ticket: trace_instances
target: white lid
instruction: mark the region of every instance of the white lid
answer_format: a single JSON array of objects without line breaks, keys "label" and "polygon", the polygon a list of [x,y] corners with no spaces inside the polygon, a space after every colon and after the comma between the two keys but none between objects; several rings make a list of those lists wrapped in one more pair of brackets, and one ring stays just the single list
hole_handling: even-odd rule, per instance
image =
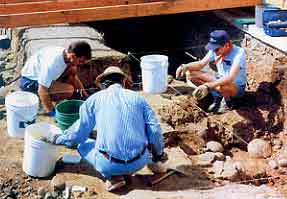
[{"label": "white lid", "polygon": [[74,155],[69,153],[65,153],[62,160],[64,163],[70,163],[75,164],[80,163],[81,159],[81,156],[77,155]]},{"label": "white lid", "polygon": [[159,54],[153,54],[151,55],[147,55],[143,56],[139,59],[141,59],[141,61],[146,62],[157,62],[168,61],[168,56]]},{"label": "white lid", "polygon": [[5,100],[5,104],[19,107],[23,107],[38,106],[39,102],[39,99],[37,95],[30,92],[20,91],[16,91],[6,96]]}]

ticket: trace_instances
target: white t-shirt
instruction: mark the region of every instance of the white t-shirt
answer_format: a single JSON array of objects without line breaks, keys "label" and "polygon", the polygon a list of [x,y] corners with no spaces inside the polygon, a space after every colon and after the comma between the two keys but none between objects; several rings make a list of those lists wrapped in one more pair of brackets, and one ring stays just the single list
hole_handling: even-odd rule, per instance
[{"label": "white t-shirt", "polygon": [[[245,85],[247,79],[247,75],[246,71],[247,69],[246,54],[243,48],[239,47],[234,45],[234,46],[229,54],[225,56],[223,62],[222,60],[220,61],[216,64],[219,76],[223,77],[228,75],[233,65],[237,65],[237,63],[240,67],[240,70],[238,75],[237,76],[234,81],[237,85]],[[210,51],[208,52],[210,59],[211,62],[217,60],[218,56],[212,51]]]},{"label": "white t-shirt", "polygon": [[64,53],[65,48],[62,47],[50,46],[41,49],[36,53],[28,59],[23,68],[21,71],[21,75],[32,80],[36,80],[39,84],[44,86],[48,88],[51,86],[52,81],[57,80],[63,73],[67,67],[66,63],[64,61],[63,51]]}]

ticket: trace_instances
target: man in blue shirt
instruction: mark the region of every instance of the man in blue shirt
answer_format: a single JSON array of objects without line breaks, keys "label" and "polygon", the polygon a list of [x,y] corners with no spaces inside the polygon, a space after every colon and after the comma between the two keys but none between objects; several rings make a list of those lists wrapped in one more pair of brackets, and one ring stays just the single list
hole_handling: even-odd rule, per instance
[{"label": "man in blue shirt", "polygon": [[[60,144],[69,146],[78,145],[78,151],[83,158],[88,162],[107,179],[106,184],[109,191],[122,187],[126,183],[123,176],[131,174],[141,169],[146,165],[152,163],[152,155],[154,160],[159,160],[163,155],[164,144],[161,127],[153,111],[150,106],[142,96],[135,92],[124,88],[128,84],[126,75],[118,67],[110,66],[96,79],[103,89],[89,97],[80,108],[80,118],[69,129],[65,130],[64,134],[54,136],[47,138],[49,142],[56,144]],[[91,139],[89,137],[94,127],[97,131],[97,140]]]},{"label": "man in blue shirt", "polygon": [[[210,39],[205,48],[209,51],[202,60],[181,65],[176,72],[176,78],[186,75],[187,81],[190,85],[194,85],[195,89],[193,93],[194,97],[199,100],[203,98],[211,91],[214,98],[214,101],[207,110],[220,113],[225,112],[228,107],[227,106],[232,98],[241,97],[244,93],[247,76],[246,72],[247,66],[246,59],[246,55],[243,48],[237,46],[232,43],[227,32],[223,30],[216,30],[210,33]],[[202,70],[206,66],[213,62],[217,68],[217,73],[215,76]]]}]

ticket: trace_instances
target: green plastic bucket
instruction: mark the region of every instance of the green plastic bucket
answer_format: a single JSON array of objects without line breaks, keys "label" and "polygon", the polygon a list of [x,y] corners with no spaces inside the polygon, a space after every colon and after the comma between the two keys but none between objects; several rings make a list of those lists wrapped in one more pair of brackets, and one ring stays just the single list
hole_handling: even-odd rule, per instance
[{"label": "green plastic bucket", "polygon": [[60,129],[64,130],[71,126],[78,118],[79,120],[79,110],[84,101],[80,100],[65,100],[56,105],[55,110],[56,108],[56,117],[57,125]]}]

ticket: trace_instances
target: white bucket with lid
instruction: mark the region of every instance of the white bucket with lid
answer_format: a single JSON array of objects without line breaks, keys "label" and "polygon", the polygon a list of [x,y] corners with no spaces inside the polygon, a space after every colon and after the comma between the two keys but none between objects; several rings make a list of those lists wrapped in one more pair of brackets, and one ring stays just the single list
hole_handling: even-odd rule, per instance
[{"label": "white bucket with lid", "polygon": [[53,134],[62,133],[62,131],[57,127],[53,125],[44,122],[40,122],[28,126],[25,131],[25,141],[23,163],[23,171],[27,174],[34,177],[47,177],[51,175],[54,171],[56,162],[59,157],[59,153],[58,146],[50,144],[39,139],[44,136],[45,137],[51,133]]},{"label": "white bucket with lid", "polygon": [[141,64],[142,73],[143,91],[149,93],[161,93],[166,91],[168,83],[168,65],[169,65],[168,61],[168,57],[164,55],[155,54],[153,55],[148,55],[141,57]]},{"label": "white bucket with lid", "polygon": [[18,91],[8,94],[5,99],[5,103],[7,114],[7,127],[8,135],[12,137],[23,138],[24,138],[25,128],[27,126],[34,123],[37,115],[39,104],[39,100],[38,96],[30,92],[21,91]]}]

